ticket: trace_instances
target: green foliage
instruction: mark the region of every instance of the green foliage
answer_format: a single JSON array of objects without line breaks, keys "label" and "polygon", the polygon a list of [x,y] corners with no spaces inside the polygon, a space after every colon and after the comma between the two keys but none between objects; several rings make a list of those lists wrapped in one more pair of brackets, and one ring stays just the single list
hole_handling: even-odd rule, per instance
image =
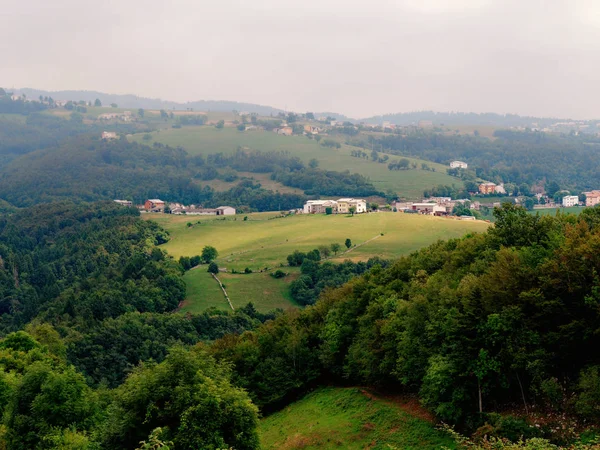
[{"label": "green foliage", "polygon": [[352,242],[350,238],[347,238],[345,241],[344,245],[345,245],[348,250],[352,245]]},{"label": "green foliage", "polygon": [[219,269],[218,265],[214,262],[210,262],[207,270],[210,273],[215,274],[215,275],[219,273]]},{"label": "green foliage", "polygon": [[216,248],[212,246],[204,246],[202,250],[201,256],[200,256],[202,261],[206,264],[210,263],[218,257],[218,252]]},{"label": "green foliage", "polygon": [[246,393],[230,384],[227,370],[200,349],[187,350],[174,348],[163,362],[157,365],[147,365],[137,368],[115,392],[102,433],[102,443],[107,448],[133,448],[159,426],[164,428],[161,439],[172,440],[175,448],[190,448],[219,449],[223,448],[254,449],[259,448],[256,430],[258,419],[257,409],[250,401]]}]

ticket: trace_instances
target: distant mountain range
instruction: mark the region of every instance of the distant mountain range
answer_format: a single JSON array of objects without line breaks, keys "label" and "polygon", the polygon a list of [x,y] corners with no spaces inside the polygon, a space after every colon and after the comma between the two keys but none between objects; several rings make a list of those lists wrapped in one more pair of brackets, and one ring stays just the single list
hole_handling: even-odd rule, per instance
[{"label": "distant mountain range", "polygon": [[[183,103],[142,97],[128,94],[111,94],[95,91],[69,90],[59,91],[48,91],[29,88],[13,89],[15,94],[24,94],[29,98],[36,98],[40,96],[50,96],[56,100],[65,100],[93,102],[98,98],[104,106],[115,102],[119,107],[130,108],[177,110],[215,111],[228,112],[233,110],[250,112],[265,116],[276,115],[286,111],[274,107],[256,104],[230,101],[208,100],[202,100]],[[571,120],[545,117],[538,117],[522,116],[514,114],[448,112],[421,111],[380,115],[361,119],[353,119],[339,113],[329,112],[314,112],[315,117],[334,117],[339,121],[361,122],[373,124],[381,124],[385,121],[398,126],[415,125],[422,121],[430,121],[435,125],[441,126],[462,125],[486,125],[500,127],[544,127],[561,120]]]}]

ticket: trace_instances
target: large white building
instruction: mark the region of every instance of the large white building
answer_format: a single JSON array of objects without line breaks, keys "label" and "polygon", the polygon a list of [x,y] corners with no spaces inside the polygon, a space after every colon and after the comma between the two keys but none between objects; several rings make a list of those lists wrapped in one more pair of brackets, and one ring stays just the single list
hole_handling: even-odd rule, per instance
[{"label": "large white building", "polygon": [[366,201],[362,199],[347,198],[343,198],[338,200],[308,200],[304,206],[303,212],[307,214],[326,213],[328,208],[332,208],[332,213],[337,214],[350,214],[352,207],[354,213],[359,214],[367,212],[367,205]]},{"label": "large white building", "polygon": [[570,195],[571,196],[567,196],[563,197],[562,202],[562,206],[565,207],[569,207],[576,206],[579,204],[579,200],[578,196],[574,196]]},{"label": "large white building", "polygon": [[460,161],[452,161],[450,164],[450,168],[457,168],[466,169],[468,168],[468,164],[466,162]]}]

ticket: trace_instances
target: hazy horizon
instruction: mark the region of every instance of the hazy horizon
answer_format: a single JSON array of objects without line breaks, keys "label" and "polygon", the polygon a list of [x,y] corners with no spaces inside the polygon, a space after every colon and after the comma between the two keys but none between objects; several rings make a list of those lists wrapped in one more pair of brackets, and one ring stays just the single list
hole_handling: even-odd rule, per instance
[{"label": "hazy horizon", "polygon": [[0,38],[11,43],[5,52],[0,74],[0,86],[49,90],[83,90],[134,95],[183,103],[200,100],[221,100],[254,103],[294,111],[330,111],[358,118],[402,112],[422,111],[494,113],[582,119],[600,118],[600,108],[596,101],[600,88],[595,78],[600,63],[595,56],[600,45],[600,6],[591,1],[520,2],[513,0],[461,0],[451,1],[421,0],[357,2],[328,1],[288,2],[257,0],[249,4],[242,1],[171,1],[86,2],[71,0],[17,2],[8,0],[0,13],[5,24],[0,30]]}]

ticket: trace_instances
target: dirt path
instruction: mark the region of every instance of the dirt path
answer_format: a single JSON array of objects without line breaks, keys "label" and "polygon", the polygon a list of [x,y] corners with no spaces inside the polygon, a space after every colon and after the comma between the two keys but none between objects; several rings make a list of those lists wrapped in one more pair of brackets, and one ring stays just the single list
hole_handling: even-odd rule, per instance
[{"label": "dirt path", "polygon": [[394,405],[411,415],[432,423],[436,423],[436,419],[434,415],[422,406],[416,396],[392,394],[384,394],[365,388],[361,388],[362,394],[371,399],[381,400]]},{"label": "dirt path", "polygon": [[215,274],[211,273],[212,277],[218,282],[230,307],[232,311],[236,311],[235,310],[227,293],[223,285],[219,279]]},{"label": "dirt path", "polygon": [[362,243],[358,244],[344,252],[341,255],[349,253],[354,250],[358,248],[371,242],[372,241],[381,237],[381,234],[379,234],[374,237]]}]

